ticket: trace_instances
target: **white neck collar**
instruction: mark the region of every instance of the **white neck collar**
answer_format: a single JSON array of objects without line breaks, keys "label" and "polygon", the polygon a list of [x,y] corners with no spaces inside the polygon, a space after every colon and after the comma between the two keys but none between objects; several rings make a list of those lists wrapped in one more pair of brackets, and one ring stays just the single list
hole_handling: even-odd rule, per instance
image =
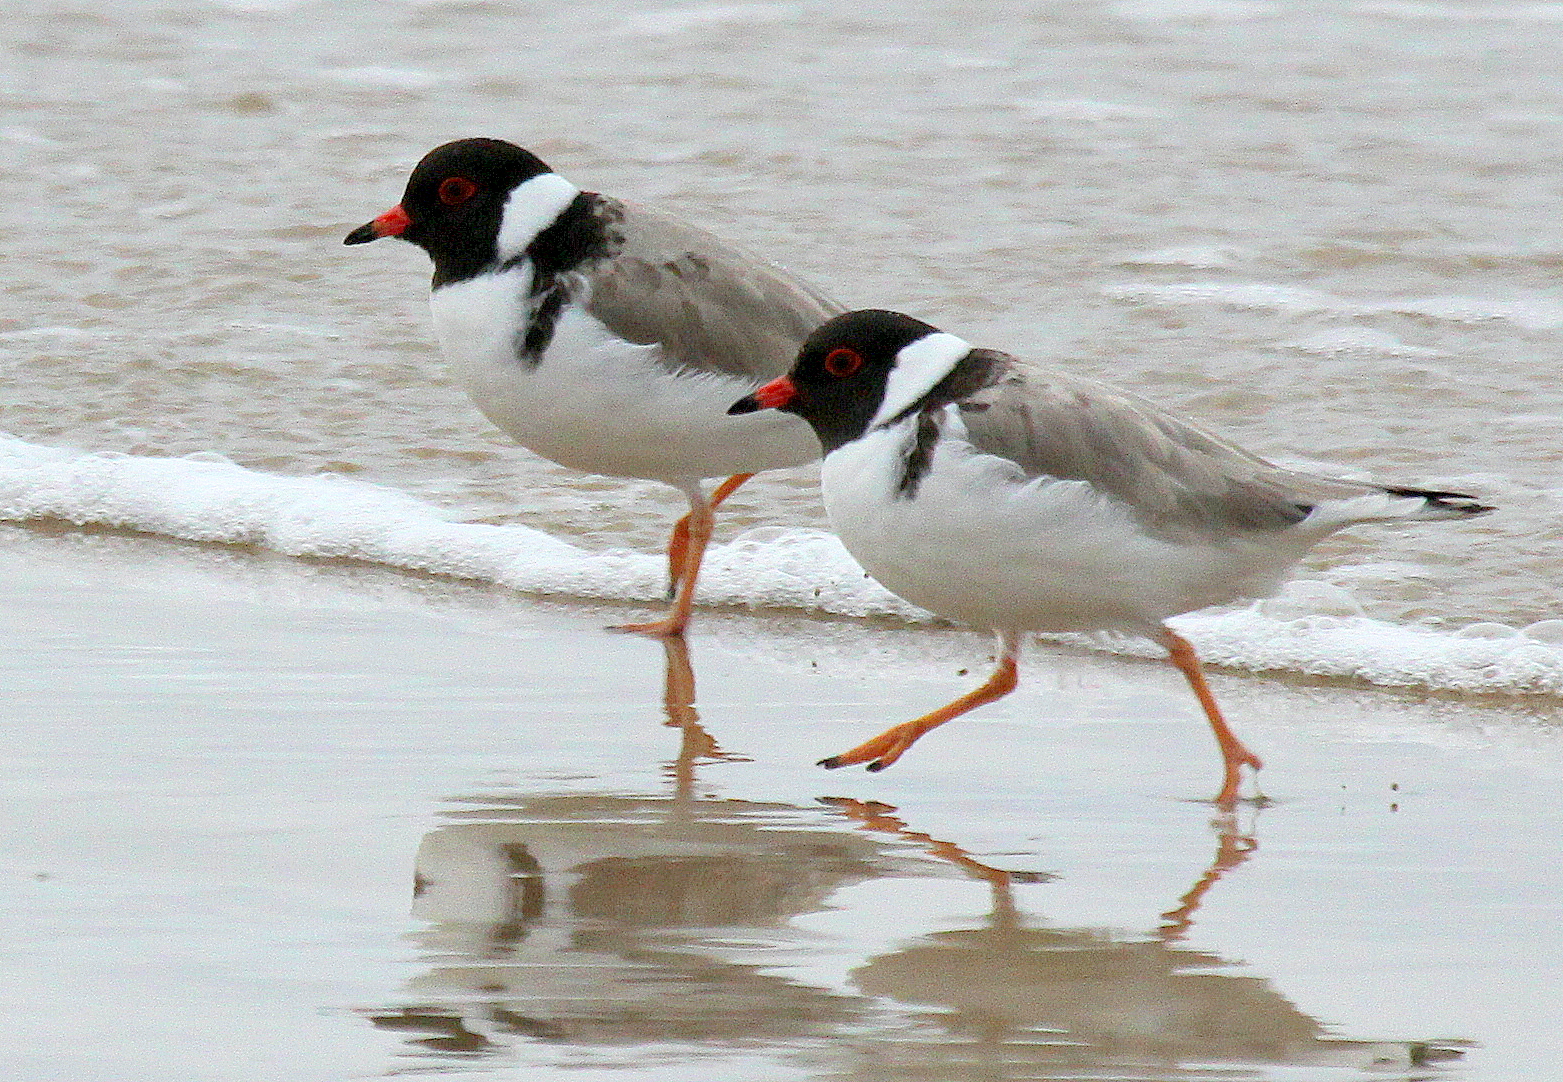
[{"label": "white neck collar", "polygon": [[900,350],[886,382],[885,393],[878,410],[870,423],[871,429],[887,422],[912,406],[944,378],[973,349],[968,343],[951,333],[937,332],[911,343]]},{"label": "white neck collar", "polygon": [[556,220],[580,193],[576,187],[559,175],[549,172],[530,178],[512,190],[503,209],[496,244],[498,260],[503,263],[520,256],[538,235]]}]

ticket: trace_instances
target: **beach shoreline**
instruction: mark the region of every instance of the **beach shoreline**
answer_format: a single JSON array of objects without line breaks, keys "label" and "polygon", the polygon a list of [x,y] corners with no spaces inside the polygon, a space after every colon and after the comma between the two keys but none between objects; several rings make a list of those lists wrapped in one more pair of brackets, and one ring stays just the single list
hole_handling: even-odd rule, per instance
[{"label": "beach shoreline", "polygon": [[[1174,671],[1106,655],[1032,648],[1012,699],[948,726],[884,775],[818,771],[813,759],[955,692],[983,668],[987,642],[975,632],[702,611],[690,636],[687,677],[658,643],[602,631],[623,608],[543,604],[496,589],[130,537],[8,528],[0,561],[0,589],[11,617],[4,654],[11,715],[1,867],[12,955],[0,1001],[20,1079],[360,1077],[403,1066],[460,1072],[427,1027],[451,1026],[480,994],[486,947],[470,941],[490,856],[526,836],[543,859],[532,965],[551,975],[605,928],[621,927],[733,968],[728,977],[811,1003],[812,1030],[759,1022],[753,1042],[720,1029],[681,1044],[619,1034],[562,990],[514,985],[488,997],[501,1018],[527,1004],[565,1037],[487,1030],[481,1047],[547,1077],[578,1062],[627,1079],[683,1069],[697,1079],[764,1067],[779,1076],[859,1077],[858,1025],[899,1033],[930,1009],[957,1029],[896,1046],[909,1072],[928,1049],[965,1047],[958,1021],[998,993],[974,977],[949,997],[919,1004],[925,951],[994,950],[995,886],[978,868],[1021,870],[1005,889],[1026,939],[1003,959],[1044,959],[1085,933],[1125,944],[1154,942],[1171,981],[1189,965],[1261,980],[1293,1007],[1269,1055],[1347,1071],[1357,1050],[1479,1042],[1439,1069],[1494,1082],[1559,1040],[1541,1021],[1554,1006],[1563,962],[1537,938],[1555,915],[1543,900],[1517,911],[1504,897],[1556,898],[1555,812],[1545,799],[1563,774],[1563,742],[1547,720],[1495,707],[1217,672],[1214,679],[1236,727],[1268,759],[1262,786],[1273,802],[1213,827],[1217,757]],[[1049,1077],[1023,1037],[1036,1012],[1013,1004],[1003,1049]],[[623,907],[649,891],[728,930]],[[1188,1038],[1168,1055],[1228,1059],[1255,1045]],[[1033,1006],[1084,977],[1026,971]],[[600,1057],[619,1040],[641,1049],[611,1071]],[[728,855],[692,881],[688,863],[715,847]],[[767,845],[797,831],[796,856],[771,859]],[[866,1009],[864,995],[902,1004],[892,1021]],[[719,903],[691,886],[732,874]],[[152,1000],[166,1008],[127,1020],[124,1004]],[[1100,1017],[1070,1016],[1106,1048]],[[619,986],[590,993],[625,1010]],[[444,904],[440,876],[464,885]]]}]

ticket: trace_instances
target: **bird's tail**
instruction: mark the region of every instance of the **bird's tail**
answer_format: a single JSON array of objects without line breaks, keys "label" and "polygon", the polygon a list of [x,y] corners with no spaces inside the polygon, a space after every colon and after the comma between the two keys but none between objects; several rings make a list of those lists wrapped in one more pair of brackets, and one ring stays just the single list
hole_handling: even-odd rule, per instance
[{"label": "bird's tail", "polygon": [[1369,483],[1324,479],[1333,489],[1322,500],[1298,506],[1306,508],[1308,514],[1299,525],[1302,533],[1320,537],[1357,524],[1448,520],[1474,517],[1496,510],[1470,495],[1451,491],[1378,485]]},{"label": "bird's tail", "polygon": [[1495,506],[1482,504],[1474,496],[1455,492],[1404,487],[1383,486],[1383,491],[1392,496],[1405,499],[1420,500],[1421,506],[1407,509],[1410,513],[1403,512],[1392,517],[1422,519],[1447,519],[1471,517],[1495,511]]}]

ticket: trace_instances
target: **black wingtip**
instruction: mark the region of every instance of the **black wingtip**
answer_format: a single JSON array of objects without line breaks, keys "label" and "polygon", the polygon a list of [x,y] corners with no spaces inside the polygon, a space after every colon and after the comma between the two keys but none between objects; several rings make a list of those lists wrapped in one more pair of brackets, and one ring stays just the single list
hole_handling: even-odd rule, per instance
[{"label": "black wingtip", "polygon": [[1487,513],[1497,510],[1497,506],[1480,504],[1476,497],[1467,494],[1449,491],[1420,489],[1405,487],[1386,487],[1385,491],[1392,495],[1410,498],[1424,499],[1430,508],[1468,516],[1473,516]]}]

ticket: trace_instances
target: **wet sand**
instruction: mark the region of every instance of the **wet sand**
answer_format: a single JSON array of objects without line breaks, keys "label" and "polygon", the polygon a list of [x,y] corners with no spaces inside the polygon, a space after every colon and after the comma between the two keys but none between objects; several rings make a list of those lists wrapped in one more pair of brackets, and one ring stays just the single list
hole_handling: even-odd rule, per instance
[{"label": "wet sand", "polygon": [[702,613],[685,660],[658,644],[601,630],[641,610],[561,605],[448,582],[128,537],[0,528],[6,718],[0,830],[0,1063],[14,1080],[346,1079],[390,1076],[681,1080],[1563,1078],[1562,832],[1563,730],[1520,701],[1459,702],[1221,672],[1212,681],[1239,733],[1266,758],[1265,805],[1222,820],[1203,802],[1219,781],[1215,749],[1176,672],[1154,663],[1032,646],[1017,694],[935,734],[886,774],[819,771],[814,760],[969,688],[988,663],[985,637],[959,632],[733,612]]}]

